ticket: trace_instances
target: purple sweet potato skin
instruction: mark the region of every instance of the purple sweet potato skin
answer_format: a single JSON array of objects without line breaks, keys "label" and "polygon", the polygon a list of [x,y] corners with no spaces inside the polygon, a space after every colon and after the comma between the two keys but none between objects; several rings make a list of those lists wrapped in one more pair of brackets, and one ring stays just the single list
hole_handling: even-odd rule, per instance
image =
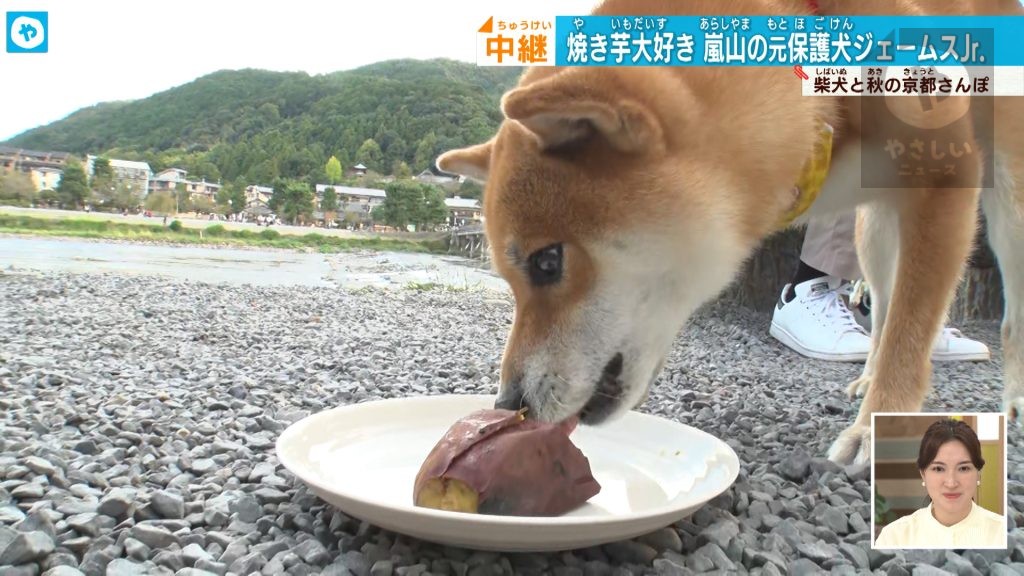
[{"label": "purple sweet potato skin", "polygon": [[600,491],[601,487],[592,474],[588,460],[571,441],[565,426],[529,420],[521,420],[515,411],[486,408],[462,418],[451,427],[426,458],[416,478],[414,498],[427,480],[440,477],[460,480],[479,493],[479,513],[488,514],[530,516],[555,516],[564,514],[580,506]]}]

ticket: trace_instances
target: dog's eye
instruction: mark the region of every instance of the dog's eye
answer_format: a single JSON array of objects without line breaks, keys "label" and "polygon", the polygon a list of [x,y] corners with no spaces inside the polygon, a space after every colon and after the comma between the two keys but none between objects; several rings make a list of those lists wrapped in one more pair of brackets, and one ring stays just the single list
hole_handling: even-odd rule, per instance
[{"label": "dog's eye", "polygon": [[560,281],[562,274],[562,260],[563,252],[561,244],[554,244],[537,251],[530,255],[529,260],[529,275],[533,284],[539,286],[548,285]]}]

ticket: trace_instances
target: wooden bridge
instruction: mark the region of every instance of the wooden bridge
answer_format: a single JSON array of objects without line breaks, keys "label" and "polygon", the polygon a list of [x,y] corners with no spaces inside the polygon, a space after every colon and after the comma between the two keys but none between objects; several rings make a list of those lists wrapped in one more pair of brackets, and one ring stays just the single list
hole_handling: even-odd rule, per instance
[{"label": "wooden bridge", "polygon": [[451,229],[448,245],[448,253],[461,255],[468,258],[486,261],[490,256],[487,241],[482,224],[474,224]]}]

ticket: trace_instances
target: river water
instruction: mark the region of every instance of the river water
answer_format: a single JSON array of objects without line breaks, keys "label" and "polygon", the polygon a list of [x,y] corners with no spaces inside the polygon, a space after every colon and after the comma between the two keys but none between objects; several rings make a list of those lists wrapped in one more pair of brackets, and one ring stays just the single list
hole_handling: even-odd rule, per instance
[{"label": "river water", "polygon": [[295,285],[355,288],[366,287],[402,287],[431,284],[461,289],[480,289],[509,292],[505,281],[478,263],[461,257],[393,252],[358,251],[346,253],[326,254],[279,250],[262,250],[162,245],[7,236],[0,238],[0,269],[157,275],[184,281],[279,286]]}]

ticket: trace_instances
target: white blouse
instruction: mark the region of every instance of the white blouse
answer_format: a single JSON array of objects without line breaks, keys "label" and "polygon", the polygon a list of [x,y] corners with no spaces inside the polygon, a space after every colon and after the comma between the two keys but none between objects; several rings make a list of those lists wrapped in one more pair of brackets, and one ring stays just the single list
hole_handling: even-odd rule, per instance
[{"label": "white blouse", "polygon": [[967,517],[952,526],[944,526],[933,517],[931,505],[894,521],[882,529],[875,543],[875,548],[928,548],[951,549],[988,548],[1007,548],[1007,524],[1004,516],[996,514],[972,502],[972,508]]}]

